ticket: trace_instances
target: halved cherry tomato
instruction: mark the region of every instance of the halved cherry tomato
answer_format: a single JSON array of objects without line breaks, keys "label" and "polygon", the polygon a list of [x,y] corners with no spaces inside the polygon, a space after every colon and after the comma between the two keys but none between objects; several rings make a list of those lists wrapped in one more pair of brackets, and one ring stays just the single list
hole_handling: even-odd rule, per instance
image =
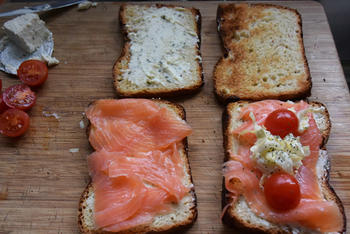
[{"label": "halved cherry tomato", "polygon": [[28,130],[29,126],[29,116],[26,112],[16,109],[9,109],[4,112],[0,117],[0,133],[6,136],[11,137],[17,137],[22,135]]},{"label": "halved cherry tomato", "polygon": [[275,210],[280,212],[287,211],[296,207],[297,207],[300,202],[301,196],[300,191],[300,187],[298,182],[291,174],[280,172],[278,172],[273,174],[265,180],[264,187],[264,192],[268,205]]},{"label": "halved cherry tomato", "polygon": [[43,62],[39,60],[28,60],[23,62],[20,66],[17,71],[17,75],[22,82],[32,87],[34,86],[38,86],[44,83],[46,80],[48,76],[48,70],[47,65]]},{"label": "halved cherry tomato", "polygon": [[34,92],[30,89],[30,87],[24,84],[18,84],[9,87],[4,91],[3,96],[3,100],[6,104],[8,106],[11,108],[14,108],[22,110],[28,110],[35,104],[36,100],[36,96]]},{"label": "halved cherry tomato", "polygon": [[269,114],[266,119],[264,125],[268,131],[269,131],[274,135],[278,135],[282,138],[283,138],[290,133],[296,135],[298,134],[298,130],[299,122],[298,117],[291,111],[287,109],[278,109]]},{"label": "halved cherry tomato", "polygon": [[5,104],[5,102],[3,100],[2,96],[3,94],[4,93],[0,92],[0,113],[2,113],[6,110],[10,108]]}]

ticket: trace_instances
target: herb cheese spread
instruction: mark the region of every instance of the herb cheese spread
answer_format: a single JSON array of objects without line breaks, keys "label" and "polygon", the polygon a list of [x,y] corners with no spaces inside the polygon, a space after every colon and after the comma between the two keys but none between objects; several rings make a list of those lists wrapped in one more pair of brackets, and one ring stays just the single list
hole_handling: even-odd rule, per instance
[{"label": "herb cheese spread", "polygon": [[130,42],[130,61],[127,69],[122,70],[124,77],[133,84],[139,86],[150,86],[154,85],[166,87],[173,85],[180,86],[187,83],[193,79],[197,67],[192,65],[194,60],[201,58],[196,53],[196,49],[198,45],[199,39],[197,35],[195,23],[192,19],[190,14],[180,7],[171,8],[165,7],[158,8],[153,6],[145,9],[143,15],[140,17],[135,16],[126,26]]}]

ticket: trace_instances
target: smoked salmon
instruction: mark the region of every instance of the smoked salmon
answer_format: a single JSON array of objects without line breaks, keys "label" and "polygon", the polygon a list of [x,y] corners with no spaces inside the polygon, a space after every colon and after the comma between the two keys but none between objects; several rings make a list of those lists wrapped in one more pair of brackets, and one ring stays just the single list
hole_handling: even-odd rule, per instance
[{"label": "smoked salmon", "polygon": [[[230,156],[228,161],[224,165],[223,173],[225,178],[225,188],[230,194],[234,203],[240,195],[243,195],[252,211],[257,215],[271,222],[281,224],[290,224],[304,227],[324,232],[330,232],[342,230],[343,221],[343,217],[337,205],[334,201],[328,201],[324,199],[318,182],[316,167],[322,142],[322,135],[311,113],[307,113],[308,123],[308,127],[304,132],[300,133],[300,141],[303,146],[308,146],[310,150],[310,154],[302,160],[302,165],[298,169],[295,176],[300,186],[301,198],[299,205],[295,208],[284,212],[278,212],[271,209],[267,203],[261,183],[263,173],[257,168],[256,163],[252,158],[250,148],[255,144],[256,138],[252,132],[254,128],[254,121],[259,125],[263,125],[265,120],[269,114],[275,110],[282,108],[291,108],[298,113],[308,108],[308,104],[302,101],[297,103],[284,102],[273,100],[268,100],[251,103],[241,108],[239,117],[243,122],[240,126],[230,131],[230,134],[236,138],[239,143],[236,147],[235,152],[229,151]],[[250,113],[253,113],[255,120],[252,120]]]},{"label": "smoked salmon", "polygon": [[163,108],[154,102],[146,99],[123,99],[119,100],[98,100],[85,111],[91,125],[89,140],[91,144],[96,151],[88,156],[88,167],[92,180],[95,196],[95,222],[98,228],[108,231],[122,231],[140,225],[150,224],[155,216],[169,212],[172,208],[171,204],[179,202],[191,189],[182,183],[184,176],[184,165],[179,152],[180,142],[192,132],[191,127],[183,120],[179,118],[167,108]]}]

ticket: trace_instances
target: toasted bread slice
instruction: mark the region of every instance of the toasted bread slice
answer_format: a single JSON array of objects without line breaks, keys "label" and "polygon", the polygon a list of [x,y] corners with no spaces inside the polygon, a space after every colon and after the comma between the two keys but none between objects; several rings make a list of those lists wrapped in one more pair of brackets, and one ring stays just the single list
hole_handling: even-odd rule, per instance
[{"label": "toasted bread slice", "polygon": [[[119,232],[120,233],[144,233],[155,232],[172,231],[185,229],[192,225],[197,217],[197,202],[191,175],[191,171],[188,158],[187,139],[186,137],[182,143],[182,147],[179,147],[179,151],[181,159],[183,162],[185,175],[183,179],[183,184],[192,188],[187,195],[177,204],[173,205],[174,210],[170,213],[156,216],[151,224],[137,226],[131,229]],[[97,228],[94,219],[94,193],[92,183],[89,183],[81,196],[79,204],[78,223],[81,233],[110,233]],[[154,100],[159,105],[167,108],[171,111],[179,118],[185,120],[185,111],[183,107],[177,104],[161,100]],[[88,128],[88,135],[89,133],[89,126]]]},{"label": "toasted bread slice", "polygon": [[220,58],[215,67],[214,72],[214,89],[217,96],[221,101],[236,100],[255,100],[272,99],[289,100],[305,98],[310,95],[311,89],[311,79],[303,45],[301,16],[296,10],[281,6],[265,4],[247,4],[233,4],[219,5],[217,11],[217,18],[218,30],[224,47],[226,51],[224,57]]},{"label": "toasted bread slice", "polygon": [[[308,229],[291,225],[283,225],[270,222],[256,215],[250,208],[243,195],[241,195],[236,201],[236,202],[227,208],[222,217],[224,223],[232,227],[248,232],[273,233],[319,233]],[[239,118],[240,109],[250,102],[244,101],[240,101],[238,102],[228,104],[224,113],[223,114],[223,130],[224,138],[225,162],[229,160],[230,156],[229,151],[236,152],[237,140],[229,133],[243,123]],[[317,169],[318,181],[323,195],[326,200],[334,201],[343,215],[343,230],[339,230],[338,234],[345,232],[346,226],[346,220],[343,206],[340,200],[329,183],[330,159],[324,147],[320,152],[319,158],[317,164]],[[329,114],[327,110],[323,104],[317,102],[309,103],[313,109],[321,110],[313,113],[316,123],[322,134],[323,138],[323,144],[326,143],[330,133],[331,124]],[[223,183],[222,198],[222,207],[224,208],[227,204],[231,204],[233,202],[232,197],[228,196],[228,192]]]},{"label": "toasted bread slice", "polygon": [[118,96],[125,97],[169,97],[197,92],[203,84],[202,63],[200,51],[200,27],[201,17],[200,13],[197,9],[158,4],[154,5],[127,5],[121,5],[119,14],[120,20],[121,30],[124,35],[125,40],[121,55],[115,64],[113,70],[114,82],[114,86]]}]

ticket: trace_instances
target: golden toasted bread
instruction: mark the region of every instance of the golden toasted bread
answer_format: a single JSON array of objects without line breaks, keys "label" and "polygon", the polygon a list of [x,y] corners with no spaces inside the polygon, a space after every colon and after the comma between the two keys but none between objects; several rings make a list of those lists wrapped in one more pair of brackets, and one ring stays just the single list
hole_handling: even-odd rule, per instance
[{"label": "golden toasted bread", "polygon": [[214,87],[216,95],[221,101],[234,100],[253,100],[274,99],[287,100],[300,99],[310,95],[311,87],[311,79],[303,45],[301,16],[296,10],[280,6],[265,4],[233,4],[219,5],[217,12],[218,31],[225,49],[226,53],[217,63],[214,70]]}]

